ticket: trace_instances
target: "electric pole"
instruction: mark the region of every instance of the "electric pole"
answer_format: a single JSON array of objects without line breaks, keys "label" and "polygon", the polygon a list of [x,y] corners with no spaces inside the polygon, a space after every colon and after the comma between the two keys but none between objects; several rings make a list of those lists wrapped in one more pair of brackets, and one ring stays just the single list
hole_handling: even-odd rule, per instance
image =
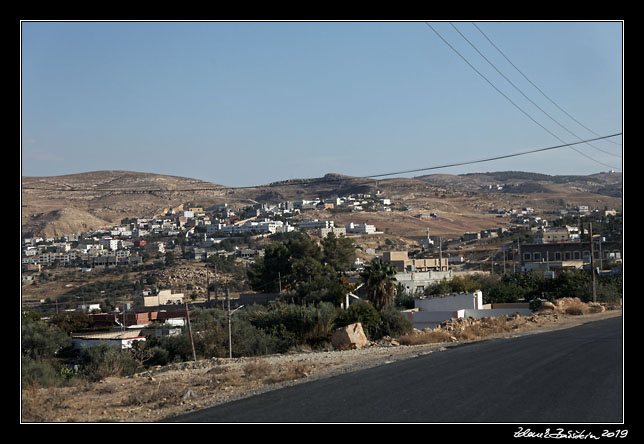
[{"label": "electric pole", "polygon": [[187,302],[184,302],[188,327],[191,344],[194,361],[197,361],[194,344],[189,315],[189,311],[188,309]]},{"label": "electric pole", "polygon": [[207,286],[207,304],[208,308],[211,308],[211,298],[210,289],[209,276],[208,265],[206,262],[206,266]]},{"label": "electric pole", "polygon": [[503,245],[503,275],[507,274],[506,273],[506,252],[505,245]]},{"label": "electric pole", "polygon": [[230,299],[230,295],[228,286],[226,286],[226,297],[228,308],[228,327],[229,349],[229,358],[232,358],[232,341],[231,324],[231,320]]},{"label": "electric pole", "polygon": [[592,283],[593,301],[593,302],[597,303],[596,290],[595,270],[594,263],[594,244],[592,228],[592,221],[590,224],[590,240],[591,262]]}]

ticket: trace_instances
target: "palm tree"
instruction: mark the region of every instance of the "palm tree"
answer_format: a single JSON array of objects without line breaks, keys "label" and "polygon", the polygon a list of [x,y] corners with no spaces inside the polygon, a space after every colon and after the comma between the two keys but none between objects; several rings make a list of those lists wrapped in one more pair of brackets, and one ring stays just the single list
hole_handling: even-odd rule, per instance
[{"label": "palm tree", "polygon": [[361,276],[365,284],[368,299],[376,309],[380,312],[390,303],[393,301],[395,294],[396,269],[390,262],[381,260],[380,258],[376,258],[370,265],[366,266],[363,272],[361,272]]}]

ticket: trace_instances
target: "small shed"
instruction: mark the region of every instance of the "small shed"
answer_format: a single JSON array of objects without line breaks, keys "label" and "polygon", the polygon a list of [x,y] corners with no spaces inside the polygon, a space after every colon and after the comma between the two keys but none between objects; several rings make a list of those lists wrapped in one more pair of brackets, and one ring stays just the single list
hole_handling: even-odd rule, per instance
[{"label": "small shed", "polygon": [[74,348],[90,347],[103,343],[123,349],[127,349],[132,347],[132,343],[136,341],[144,341],[147,339],[141,333],[141,329],[122,329],[124,330],[106,332],[88,333],[72,334],[72,341]]}]

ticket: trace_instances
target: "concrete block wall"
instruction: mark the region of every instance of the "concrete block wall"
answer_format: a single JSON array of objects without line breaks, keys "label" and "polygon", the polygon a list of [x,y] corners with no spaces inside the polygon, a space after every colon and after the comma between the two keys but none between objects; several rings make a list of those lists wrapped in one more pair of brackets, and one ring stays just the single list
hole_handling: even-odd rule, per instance
[{"label": "concrete block wall", "polygon": [[412,323],[414,328],[421,330],[425,328],[434,328],[443,322],[451,319],[471,317],[478,319],[486,317],[499,317],[505,315],[511,315],[517,313],[523,316],[528,316],[533,312],[529,309],[517,308],[510,308],[506,309],[462,309],[451,311],[403,311],[402,314]]},{"label": "concrete block wall", "polygon": [[429,297],[415,300],[415,308],[417,308],[421,311],[453,311],[463,309],[483,309],[482,291],[478,291],[473,293],[466,293],[443,296]]},{"label": "concrete block wall", "polygon": [[408,320],[412,322],[414,328],[421,330],[425,328],[434,328],[440,324],[440,323],[450,319],[458,317],[458,311],[406,311],[402,313]]},{"label": "concrete block wall", "polygon": [[530,309],[522,308],[506,308],[504,309],[490,309],[472,310],[468,309],[462,310],[461,309],[462,315],[458,317],[472,317],[478,319],[486,317],[498,317],[506,315],[511,315],[517,313],[523,316],[528,316],[532,314],[532,312]]}]

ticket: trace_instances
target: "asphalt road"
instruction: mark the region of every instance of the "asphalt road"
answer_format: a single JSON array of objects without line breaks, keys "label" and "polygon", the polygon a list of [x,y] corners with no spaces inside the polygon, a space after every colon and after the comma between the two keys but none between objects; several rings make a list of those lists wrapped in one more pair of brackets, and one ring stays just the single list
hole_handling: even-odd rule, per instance
[{"label": "asphalt road", "polygon": [[173,418],[165,422],[258,423],[505,423],[618,423],[623,421],[622,317],[617,317],[568,329],[513,338],[483,341],[454,347],[444,351],[347,374],[296,385]]}]

